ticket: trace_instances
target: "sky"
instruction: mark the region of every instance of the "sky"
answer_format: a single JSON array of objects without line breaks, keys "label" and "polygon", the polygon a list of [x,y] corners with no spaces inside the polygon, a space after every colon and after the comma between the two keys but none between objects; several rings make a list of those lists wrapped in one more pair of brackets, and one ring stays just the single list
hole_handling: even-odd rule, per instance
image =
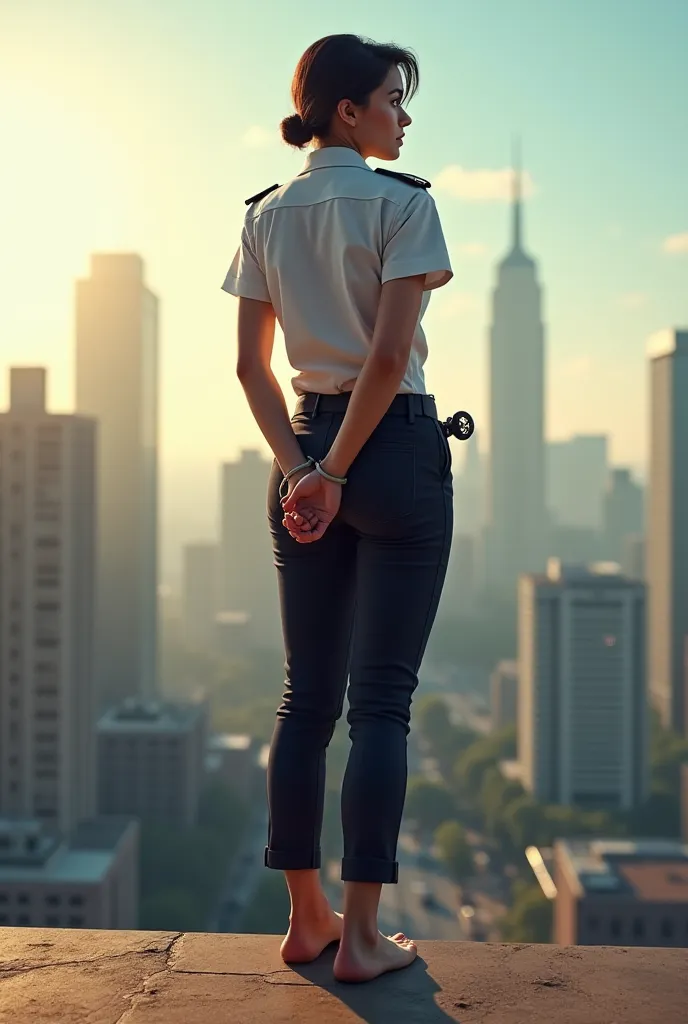
[{"label": "sky", "polygon": [[[529,193],[525,209],[525,243],[538,263],[547,336],[547,434],[558,439],[577,433],[609,433],[613,461],[642,471],[647,444],[646,339],[663,326],[688,326],[688,2],[677,0],[402,0],[392,3],[260,0],[0,0],[0,408],[7,407],[8,366],[39,364],[49,369],[49,407],[54,411],[73,410],[74,286],[94,252],[137,251],[145,261],[147,283],[161,301],[161,472],[164,521],[172,539],[210,536],[217,520],[215,495],[219,464],[249,446],[265,447],[234,375],[236,302],[219,289],[237,244],[247,197],[300,171],[304,157],[280,141],[277,124],[292,110],[289,87],[295,64],[306,46],[324,34],[347,31],[412,47],[420,58],[421,88],[408,110],[413,119],[396,167],[430,179],[456,272],[452,283],[433,296],[425,321],[430,350],[425,376],[444,416],[461,407],[473,412],[479,432],[487,414],[487,330],[496,263],[508,247],[508,171],[513,137],[521,137]],[[291,403],[290,370],[278,340],[275,368]]]}]

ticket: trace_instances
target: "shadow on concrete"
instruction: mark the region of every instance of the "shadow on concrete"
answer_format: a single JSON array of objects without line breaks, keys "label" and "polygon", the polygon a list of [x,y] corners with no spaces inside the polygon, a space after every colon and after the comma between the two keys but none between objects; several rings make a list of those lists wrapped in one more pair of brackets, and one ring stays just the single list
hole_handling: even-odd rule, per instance
[{"label": "shadow on concrete", "polygon": [[292,970],[314,985],[323,988],[349,1008],[366,1024],[460,1024],[459,1018],[448,1014],[437,1005],[435,998],[441,987],[428,972],[428,964],[419,956],[409,968],[387,974],[370,982],[359,984],[345,984],[337,982],[333,977],[332,970],[336,949],[333,944],[315,962],[303,965],[290,965]]}]

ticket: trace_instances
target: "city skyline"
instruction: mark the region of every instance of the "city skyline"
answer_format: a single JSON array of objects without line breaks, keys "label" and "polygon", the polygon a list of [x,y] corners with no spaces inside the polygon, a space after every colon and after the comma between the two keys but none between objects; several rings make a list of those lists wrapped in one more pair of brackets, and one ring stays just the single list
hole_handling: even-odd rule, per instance
[{"label": "city skyline", "polygon": [[[629,11],[615,0],[585,19],[571,2],[549,10],[527,1],[514,10],[504,3],[442,5],[442,32],[407,0],[395,6],[395,21],[355,0],[344,15],[328,13],[307,0],[302,9],[305,32],[273,3],[258,4],[266,16],[260,75],[255,75],[255,53],[247,43],[253,23],[210,0],[165,5],[68,2],[59,9],[36,0],[5,14],[0,52],[0,125],[9,152],[19,157],[2,169],[9,185],[0,196],[0,219],[6,244],[0,261],[7,292],[0,318],[5,365],[40,365],[49,368],[48,406],[55,412],[75,409],[73,289],[95,253],[138,252],[161,305],[161,486],[164,522],[177,542],[211,536],[216,513],[217,466],[249,446],[268,454],[234,374],[236,310],[219,289],[238,239],[246,195],[300,171],[304,157],[279,143],[276,124],[290,110],[289,80],[300,51],[321,33],[355,29],[413,45],[421,58],[422,86],[410,109],[413,122],[398,167],[428,176],[441,214],[455,271],[455,280],[431,301],[426,320],[430,349],[427,377],[443,416],[462,406],[473,413],[484,446],[488,432],[486,346],[495,266],[508,247],[509,152],[515,131],[523,137],[529,246],[542,269],[548,349],[545,421],[549,440],[586,432],[609,434],[611,463],[644,470],[648,426],[645,339],[656,330],[688,322],[688,207],[683,171],[688,159],[688,141],[680,130],[688,73],[679,48],[688,13],[671,3]],[[290,403],[289,370],[278,337],[275,364]],[[52,49],[52,19],[59,18],[60,51]],[[237,79],[251,83],[235,103]],[[0,406],[6,405],[6,381],[0,374]],[[122,52],[127,54],[126,82],[120,73]],[[33,31],[39,15],[46,34]],[[497,14],[501,31],[490,31]]]}]

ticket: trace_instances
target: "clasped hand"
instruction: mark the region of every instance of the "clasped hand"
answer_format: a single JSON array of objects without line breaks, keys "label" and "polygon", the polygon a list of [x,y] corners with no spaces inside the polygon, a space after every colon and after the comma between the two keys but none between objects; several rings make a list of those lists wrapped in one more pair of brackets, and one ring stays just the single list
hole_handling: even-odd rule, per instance
[{"label": "clasped hand", "polygon": [[342,486],[326,479],[316,471],[311,471],[299,479],[281,503],[284,512],[283,525],[298,543],[311,543],[321,538],[336,515],[340,507],[342,492]]}]

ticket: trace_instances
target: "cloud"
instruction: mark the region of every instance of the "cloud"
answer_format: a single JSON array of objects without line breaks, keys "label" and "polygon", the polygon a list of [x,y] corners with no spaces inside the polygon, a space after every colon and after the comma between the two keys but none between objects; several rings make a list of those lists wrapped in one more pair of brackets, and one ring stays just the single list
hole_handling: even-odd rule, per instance
[{"label": "cloud", "polygon": [[672,254],[677,254],[688,253],[688,231],[681,233],[671,235],[664,239],[662,243],[662,250],[667,253]]},{"label": "cloud", "polygon": [[649,298],[648,294],[643,292],[628,292],[618,296],[616,300],[617,304],[623,308],[631,310],[639,309],[647,305]]},{"label": "cloud", "polygon": [[276,137],[274,132],[269,131],[260,125],[253,125],[247,129],[241,138],[241,142],[244,147],[254,149],[263,148],[274,142]]},{"label": "cloud", "polygon": [[[496,170],[488,169],[469,170],[457,165],[449,165],[440,171],[434,180],[435,187],[444,192],[470,202],[491,201],[508,201],[511,197],[512,191],[513,171],[509,168]],[[533,182],[528,172],[522,172],[522,188],[524,197],[532,195],[534,191]]]}]

